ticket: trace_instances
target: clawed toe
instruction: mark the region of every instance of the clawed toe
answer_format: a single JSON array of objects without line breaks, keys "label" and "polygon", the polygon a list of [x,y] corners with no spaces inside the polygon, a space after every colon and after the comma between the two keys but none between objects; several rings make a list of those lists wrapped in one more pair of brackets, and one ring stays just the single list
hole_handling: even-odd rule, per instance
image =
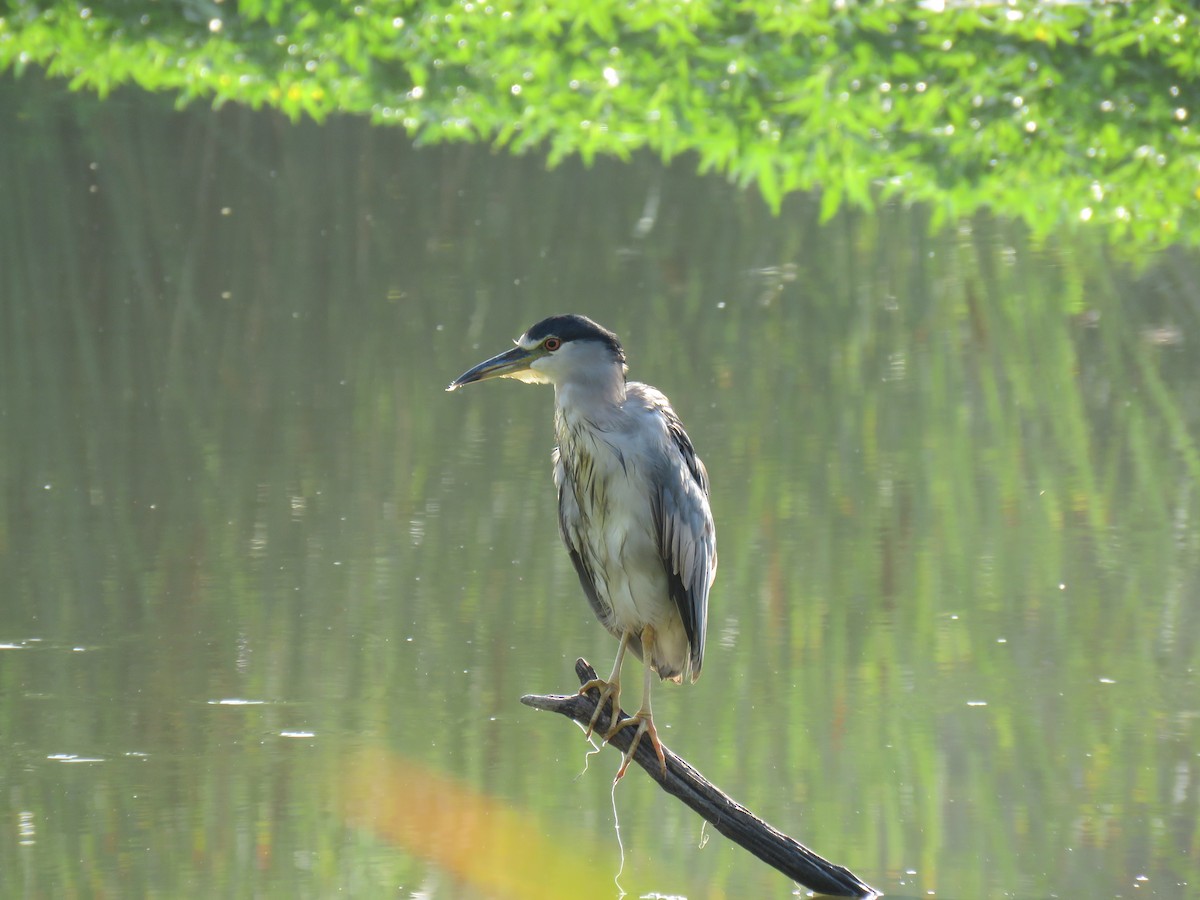
[{"label": "clawed toe", "polygon": [[666,776],[666,764],[663,749],[651,716],[648,712],[640,711],[634,715],[617,722],[605,737],[608,742],[620,729],[632,725],[636,725],[636,731],[630,745],[629,749],[625,752],[622,763],[613,781],[619,781],[624,775],[636,751],[643,736],[649,736],[653,748],[659,760],[662,776]]},{"label": "clawed toe", "polygon": [[620,693],[620,681],[607,681],[598,678],[588,681],[579,688],[579,695],[585,695],[593,689],[599,690],[600,695],[585,734],[590,737],[594,731],[598,720],[606,704],[611,702],[611,721],[609,729],[602,737],[606,742],[619,727],[620,707],[619,703]]}]

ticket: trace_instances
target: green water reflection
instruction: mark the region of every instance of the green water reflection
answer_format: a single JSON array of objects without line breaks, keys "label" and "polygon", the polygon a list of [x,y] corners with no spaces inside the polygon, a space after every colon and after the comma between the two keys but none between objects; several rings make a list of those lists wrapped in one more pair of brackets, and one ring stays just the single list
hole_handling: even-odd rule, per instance
[{"label": "green water reflection", "polygon": [[[921,211],[890,207],[820,223],[820,201],[797,196],[774,219],[756,198],[651,159],[555,169],[465,146],[411,150],[402,135],[341,119],[317,128],[240,110],[175,112],[156,98],[122,94],[103,104],[27,81],[0,91],[0,202],[7,211],[0,248],[0,558],[7,591],[0,609],[1,885],[11,896],[188,895],[614,896],[618,854],[608,784],[619,758],[609,751],[585,765],[580,733],[518,705],[520,694],[569,689],[575,655],[607,666],[615,645],[592,619],[558,539],[549,474],[550,392],[516,385],[446,396],[446,381],[550,311],[584,311],[624,335],[634,375],[668,391],[709,467],[722,553],[703,679],[655,696],[664,741],[758,813],[895,896],[1180,896],[1200,881],[1198,554],[1197,256],[1172,250],[1127,270],[1100,243],[1056,242],[1032,250],[1019,227],[979,218],[930,236]],[[715,836],[639,776],[619,789],[626,891],[707,897],[786,896],[791,885]],[[495,836],[487,821],[521,837],[504,867],[472,865]]]}]

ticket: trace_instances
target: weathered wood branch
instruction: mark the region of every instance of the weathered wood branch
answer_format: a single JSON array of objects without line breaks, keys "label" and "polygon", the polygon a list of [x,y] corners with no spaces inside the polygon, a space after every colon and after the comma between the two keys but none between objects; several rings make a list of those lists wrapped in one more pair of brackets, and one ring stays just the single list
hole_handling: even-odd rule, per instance
[{"label": "weathered wood branch", "polygon": [[[796,882],[814,891],[831,896],[867,898],[879,896],[877,892],[847,869],[832,863],[768,824],[722,792],[680,757],[663,747],[666,763],[665,777],[649,741],[642,740],[633,758],[666,792],[676,797],[710,823],[722,834]],[[600,691],[594,689],[586,695],[527,695],[521,698],[522,703],[533,708],[560,713],[587,727],[595,710]],[[636,728],[625,728],[615,734],[609,743],[623,753],[627,752]],[[596,678],[596,672],[584,659],[578,659],[575,668],[581,684]],[[597,719],[596,732],[603,734],[611,724],[607,706]],[[627,717],[622,709],[617,718]]]}]

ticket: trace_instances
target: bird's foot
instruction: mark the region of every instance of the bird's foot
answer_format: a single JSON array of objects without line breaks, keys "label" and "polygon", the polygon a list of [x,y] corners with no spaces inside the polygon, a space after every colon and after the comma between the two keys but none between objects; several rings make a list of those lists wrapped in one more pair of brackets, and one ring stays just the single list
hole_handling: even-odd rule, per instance
[{"label": "bird's foot", "polygon": [[648,711],[640,710],[632,716],[617,722],[605,737],[606,741],[611,739],[617,731],[627,726],[636,725],[637,729],[629,748],[615,777],[614,782],[620,780],[624,775],[632,759],[643,736],[648,736],[659,761],[662,775],[666,776],[666,764],[662,745],[653,722],[652,717]]},{"label": "bird's foot", "polygon": [[618,721],[620,714],[620,680],[605,681],[599,677],[585,682],[580,688],[578,694],[583,695],[594,689],[598,689],[600,693],[597,704],[589,722],[586,732],[587,738],[592,735],[599,717],[607,702],[611,701],[611,711],[610,726],[603,737],[606,741],[620,726]]}]

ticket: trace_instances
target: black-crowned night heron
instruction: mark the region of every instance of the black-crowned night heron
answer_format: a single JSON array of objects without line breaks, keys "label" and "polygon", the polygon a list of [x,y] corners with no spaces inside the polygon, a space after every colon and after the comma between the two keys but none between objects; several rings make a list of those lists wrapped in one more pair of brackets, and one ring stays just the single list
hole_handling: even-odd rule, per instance
[{"label": "black-crowned night heron", "polygon": [[[709,596],[717,565],[715,530],[709,506],[707,472],[666,396],[651,386],[626,380],[625,354],[616,335],[586,317],[564,314],[539,321],[517,340],[515,347],[477,365],[452,382],[448,390],[495,377],[555,385],[555,449],[552,455],[561,534],[596,617],[620,643],[610,679],[585,683],[580,693],[599,687],[602,694],[588,731],[589,735],[605,702],[611,700],[613,723],[605,739],[632,722],[638,729],[616,777],[623,775],[642,736],[648,735],[665,770],[665,760],[651,714],[651,672],[680,684],[686,675],[694,682],[702,669]],[[634,716],[617,722],[622,661],[627,648],[645,663],[643,702]]]}]

